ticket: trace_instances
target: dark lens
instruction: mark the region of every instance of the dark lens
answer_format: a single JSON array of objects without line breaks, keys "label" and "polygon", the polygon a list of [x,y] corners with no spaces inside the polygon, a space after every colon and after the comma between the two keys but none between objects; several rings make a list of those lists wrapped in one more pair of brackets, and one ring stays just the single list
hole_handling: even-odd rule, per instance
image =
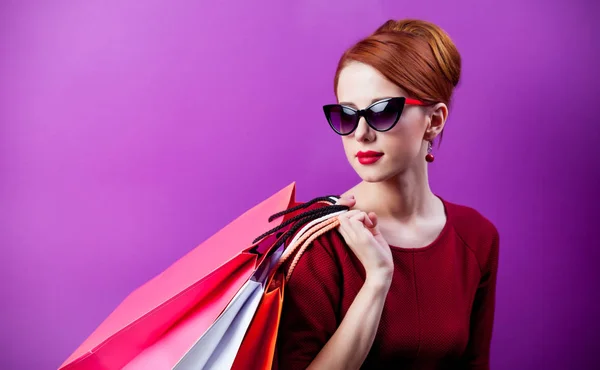
[{"label": "dark lens", "polygon": [[336,132],[343,135],[350,133],[355,127],[356,121],[356,112],[346,107],[339,105],[331,105],[326,108],[326,112],[331,125]]},{"label": "dark lens", "polygon": [[374,104],[369,109],[367,113],[367,119],[376,130],[382,131],[386,131],[392,128],[397,122],[401,114],[404,104],[404,100],[398,99],[391,99]]}]

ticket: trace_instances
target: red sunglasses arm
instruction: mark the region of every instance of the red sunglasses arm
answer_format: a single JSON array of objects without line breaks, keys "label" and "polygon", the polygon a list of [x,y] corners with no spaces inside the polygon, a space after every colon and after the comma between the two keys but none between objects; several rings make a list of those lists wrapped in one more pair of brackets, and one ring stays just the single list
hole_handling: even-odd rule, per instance
[{"label": "red sunglasses arm", "polygon": [[415,99],[406,98],[405,100],[405,104],[414,105],[425,105],[425,103]]}]

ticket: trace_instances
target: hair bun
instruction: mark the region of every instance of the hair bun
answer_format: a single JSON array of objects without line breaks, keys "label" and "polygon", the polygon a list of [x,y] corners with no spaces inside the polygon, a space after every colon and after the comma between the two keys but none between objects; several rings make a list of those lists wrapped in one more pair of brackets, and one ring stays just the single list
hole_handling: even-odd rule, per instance
[{"label": "hair bun", "polygon": [[440,27],[430,22],[414,19],[406,19],[402,20],[388,20],[377,29],[374,34],[386,32],[405,32],[422,38],[427,41],[444,76],[451,82],[453,86],[457,86],[460,79],[461,67],[461,57],[456,46],[447,33]]}]

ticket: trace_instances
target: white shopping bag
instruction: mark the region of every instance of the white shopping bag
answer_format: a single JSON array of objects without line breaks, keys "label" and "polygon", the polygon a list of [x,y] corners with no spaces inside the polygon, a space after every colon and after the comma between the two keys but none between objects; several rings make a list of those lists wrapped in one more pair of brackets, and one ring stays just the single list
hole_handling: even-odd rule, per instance
[{"label": "white shopping bag", "polygon": [[220,370],[231,368],[246,332],[255,314],[264,292],[266,280],[272,270],[276,265],[283,251],[282,245],[262,264],[236,295],[220,316],[176,365],[173,370],[207,370],[211,369]]}]

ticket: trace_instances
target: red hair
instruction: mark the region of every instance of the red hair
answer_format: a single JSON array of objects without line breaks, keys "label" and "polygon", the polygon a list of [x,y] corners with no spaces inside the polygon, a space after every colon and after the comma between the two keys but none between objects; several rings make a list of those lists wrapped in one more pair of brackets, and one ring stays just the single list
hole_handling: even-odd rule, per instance
[{"label": "red hair", "polygon": [[453,91],[460,79],[461,57],[456,47],[446,32],[436,25],[427,21],[407,19],[398,21],[390,20],[382,25],[371,35],[355,44],[344,53],[339,61],[334,80],[334,89],[336,96],[339,76],[341,71],[348,63],[355,61],[370,65],[381,73],[389,80],[405,90],[412,97],[431,104],[442,102],[450,106]]}]

